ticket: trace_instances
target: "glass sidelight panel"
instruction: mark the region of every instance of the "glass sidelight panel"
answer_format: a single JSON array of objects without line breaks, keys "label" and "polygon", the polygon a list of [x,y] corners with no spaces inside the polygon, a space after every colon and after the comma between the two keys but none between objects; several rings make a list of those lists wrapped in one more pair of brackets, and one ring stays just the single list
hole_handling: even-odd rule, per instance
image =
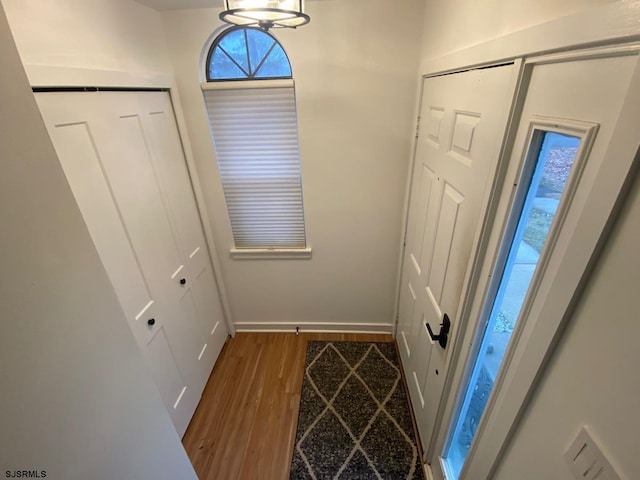
[{"label": "glass sidelight panel", "polygon": [[544,248],[580,144],[579,138],[554,132],[537,131],[533,138],[530,157],[535,163],[524,180],[528,183],[526,194],[515,208],[520,210],[517,225],[511,238],[504,239],[508,254],[492,304],[489,316],[460,411],[453,423],[455,427],[444,455],[444,463],[449,480],[458,479],[489,398],[513,331],[520,317],[521,310],[532,282],[533,276]]}]

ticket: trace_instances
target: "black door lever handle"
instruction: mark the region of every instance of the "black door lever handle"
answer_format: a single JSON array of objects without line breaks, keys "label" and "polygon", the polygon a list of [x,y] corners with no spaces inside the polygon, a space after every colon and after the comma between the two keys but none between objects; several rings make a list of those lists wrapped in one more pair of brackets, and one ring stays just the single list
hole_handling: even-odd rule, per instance
[{"label": "black door lever handle", "polygon": [[439,334],[435,335],[432,330],[430,325],[427,321],[426,325],[429,335],[432,341],[438,341],[439,345],[444,349],[446,348],[448,338],[448,334],[450,330],[451,324],[450,320],[447,314],[445,313],[443,318],[443,322],[439,325],[441,326]]}]

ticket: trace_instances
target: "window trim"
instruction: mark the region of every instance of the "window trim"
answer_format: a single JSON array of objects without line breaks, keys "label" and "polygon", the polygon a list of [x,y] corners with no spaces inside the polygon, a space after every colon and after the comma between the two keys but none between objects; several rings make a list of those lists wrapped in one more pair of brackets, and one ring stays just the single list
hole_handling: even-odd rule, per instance
[{"label": "window trim", "polygon": [[260,248],[256,249],[242,248],[230,248],[230,257],[235,260],[248,260],[271,259],[312,259],[312,248],[308,246],[304,248]]},{"label": "window trim", "polygon": [[201,88],[203,91],[208,90],[228,90],[251,89],[260,88],[258,89],[277,88],[291,87],[295,84],[292,78],[283,78],[281,79],[248,79],[240,81],[241,80],[221,80],[201,83]]}]

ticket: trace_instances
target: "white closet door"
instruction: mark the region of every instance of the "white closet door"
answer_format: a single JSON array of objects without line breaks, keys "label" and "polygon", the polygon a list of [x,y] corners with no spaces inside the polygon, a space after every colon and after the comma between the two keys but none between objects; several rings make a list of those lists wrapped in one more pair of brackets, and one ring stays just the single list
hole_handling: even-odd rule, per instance
[{"label": "white closet door", "polygon": [[[153,144],[154,132],[149,126],[149,113],[142,110],[139,92],[109,92],[105,93],[44,93],[37,96],[42,113],[68,179],[101,257],[128,318],[135,337],[144,354],[179,434],[183,434],[195,409],[217,355],[216,348],[207,349],[211,331],[205,331],[199,302],[193,299],[191,266],[183,253],[182,240],[165,190],[170,187],[169,176],[161,180],[159,147]],[[201,227],[193,212],[185,222],[191,221],[190,232]],[[176,183],[187,181],[181,188],[188,193],[190,186],[185,176],[172,179]],[[214,302],[218,299],[213,285],[207,293]],[[172,160],[184,164],[184,158],[180,156]],[[221,335],[226,336],[226,330],[219,328]],[[179,141],[176,133],[174,143]]]},{"label": "white closet door", "polygon": [[202,373],[207,380],[214,363],[223,346],[228,334],[223,318],[223,313],[211,264],[186,164],[169,95],[164,92],[144,92],[138,94],[142,116],[143,127],[149,142],[151,153],[159,180],[168,205],[168,210],[182,257],[185,262],[184,277],[187,281],[188,295],[192,297],[198,319],[201,338],[206,339],[199,355]]}]

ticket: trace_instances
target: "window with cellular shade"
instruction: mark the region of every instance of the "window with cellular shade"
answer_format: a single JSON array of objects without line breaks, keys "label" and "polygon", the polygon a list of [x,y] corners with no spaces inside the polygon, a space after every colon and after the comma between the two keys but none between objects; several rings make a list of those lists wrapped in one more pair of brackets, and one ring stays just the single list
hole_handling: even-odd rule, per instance
[{"label": "window with cellular shade", "polygon": [[[208,82],[202,85],[214,146],[236,249],[305,249],[306,241],[300,166],[294,79],[283,79],[286,73],[291,77],[291,68],[282,48],[268,33],[249,28],[233,28],[220,36],[212,45],[207,66]],[[231,41],[226,41],[226,35],[231,35]],[[231,78],[234,71],[237,77]]]}]

